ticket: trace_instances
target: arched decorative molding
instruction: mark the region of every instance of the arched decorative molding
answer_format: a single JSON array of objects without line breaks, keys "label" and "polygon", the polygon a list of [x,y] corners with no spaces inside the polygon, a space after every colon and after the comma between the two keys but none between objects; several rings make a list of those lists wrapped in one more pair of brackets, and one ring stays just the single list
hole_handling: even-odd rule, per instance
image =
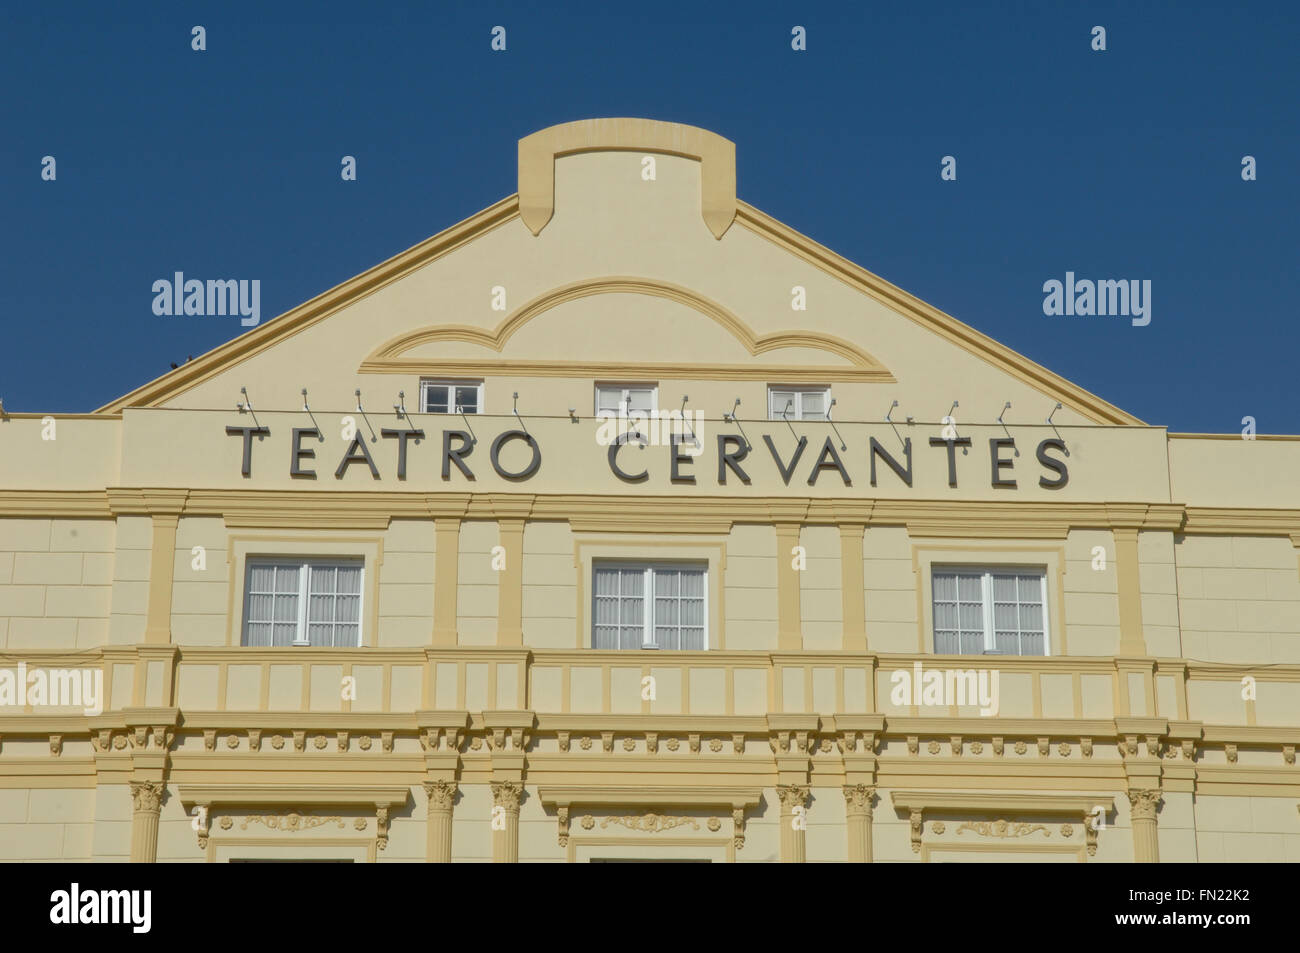
[{"label": "arched decorative molding", "polygon": [[[687,288],[655,279],[618,276],[577,281],[554,289],[521,306],[492,331],[465,325],[442,325],[409,332],[382,344],[363,361],[359,369],[361,373],[496,374],[515,376],[652,376],[661,378],[758,379],[779,378],[793,382],[814,381],[838,382],[849,381],[893,382],[895,378],[879,361],[856,345],[832,335],[809,331],[783,331],[759,335],[727,308]],[[847,365],[786,366],[754,364],[731,365],[594,363],[587,361],[407,358],[403,356],[421,345],[451,341],[475,344],[500,354],[511,336],[533,319],[564,303],[596,294],[644,294],[668,299],[697,311],[728,331],[753,356],[787,347],[807,347],[832,353],[846,361]]]},{"label": "arched decorative molding", "polygon": [[554,165],[557,158],[578,153],[598,151],[627,151],[668,154],[701,162],[701,209],[704,222],[716,239],[721,239],[734,220],[737,208],[734,143],[705,129],[683,124],[635,118],[606,118],[582,120],[548,127],[518,141],[518,177],[519,211],[524,224],[537,236],[554,214]]}]

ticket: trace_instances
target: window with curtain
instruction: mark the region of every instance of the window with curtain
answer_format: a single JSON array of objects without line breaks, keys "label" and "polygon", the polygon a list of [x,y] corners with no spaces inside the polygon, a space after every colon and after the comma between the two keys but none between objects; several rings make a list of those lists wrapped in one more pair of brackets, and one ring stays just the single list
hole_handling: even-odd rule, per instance
[{"label": "window with curtain", "polygon": [[269,647],[301,645],[319,647],[358,647],[361,643],[361,592],[363,565],[360,560],[332,561],[309,559],[250,559],[247,564],[243,645]]},{"label": "window with curtain", "polygon": [[956,567],[934,567],[932,571],[934,643],[936,654],[990,654],[1044,656],[1049,652],[1046,593],[1046,574],[1044,570],[1019,568],[991,569]]},{"label": "window with curtain", "polygon": [[706,567],[680,564],[597,563],[593,566],[593,647],[597,649],[624,650],[648,649],[701,651],[707,649]]},{"label": "window with curtain", "polygon": [[769,420],[829,420],[830,389],[825,387],[811,388],[794,388],[769,386]]}]

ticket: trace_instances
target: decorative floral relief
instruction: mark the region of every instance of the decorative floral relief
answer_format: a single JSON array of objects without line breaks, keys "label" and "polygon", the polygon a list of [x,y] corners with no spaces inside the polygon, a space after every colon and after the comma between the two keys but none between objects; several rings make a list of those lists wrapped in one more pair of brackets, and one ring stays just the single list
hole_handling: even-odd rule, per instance
[{"label": "decorative floral relief", "polygon": [[238,736],[232,734],[232,735],[227,736],[226,743],[228,748],[233,749],[231,750],[238,748],[240,742]]},{"label": "decorative floral relief", "polygon": [[932,830],[936,835],[940,835],[944,834],[946,827],[945,823],[941,821],[932,823]]},{"label": "decorative floral relief", "polygon": [[1062,837],[1068,838],[1073,836],[1073,827],[1069,824],[1061,824],[1060,833]]},{"label": "decorative floral relief", "polygon": [[633,738],[629,737],[623,740],[623,746],[624,750],[630,752],[634,750],[636,746],[636,742]]},{"label": "decorative floral relief", "polygon": [[218,823],[221,829],[228,831],[233,827],[233,818],[229,816],[222,816]]},{"label": "decorative floral relief", "polygon": [[1027,747],[1026,743],[1022,740],[1020,740],[1015,743],[1014,750],[1017,755],[1021,755],[1025,754]]},{"label": "decorative floral relief", "polygon": [[678,750],[680,746],[680,741],[676,738],[669,738],[666,743],[668,750],[674,752]]},{"label": "decorative floral relief", "polygon": [[363,735],[358,740],[358,745],[361,750],[365,751],[370,749],[372,744],[372,739],[367,735]]},{"label": "decorative floral relief", "polygon": [[1070,744],[1065,742],[1061,742],[1058,747],[1058,753],[1063,757],[1068,757],[1071,753],[1072,749]]},{"label": "decorative floral relief", "polygon": [[971,749],[972,753],[977,755],[981,754],[983,750],[983,746],[982,742],[978,741],[971,742]]},{"label": "decorative floral relief", "polygon": [[991,822],[965,822],[957,830],[958,836],[967,829],[984,836],[1007,838],[1026,836],[1041,831],[1050,838],[1050,831],[1043,825],[1034,825],[1024,822],[1011,822],[1004,820],[998,820]]},{"label": "decorative floral relief", "polygon": [[327,738],[322,735],[316,735],[313,742],[315,748],[319,750],[324,749],[327,745]]},{"label": "decorative floral relief", "polygon": [[715,753],[722,751],[723,744],[721,740],[716,738],[710,740],[709,745],[710,750]]},{"label": "decorative floral relief", "polygon": [[716,832],[720,830],[721,822],[719,818],[716,817],[712,817],[708,819],[706,826],[710,832]]},{"label": "decorative floral relief", "polygon": [[283,736],[279,734],[277,734],[272,737],[271,742],[272,747],[277,750],[283,749],[285,744],[285,740]]},{"label": "decorative floral relief", "polygon": [[296,812],[287,812],[280,814],[250,815],[246,817],[241,825],[241,830],[246,830],[250,823],[259,823],[265,825],[268,829],[289,832],[296,832],[322,826],[334,821],[340,829],[344,827],[343,819],[338,816],[323,817],[303,814]]},{"label": "decorative floral relief", "polygon": [[354,818],[354,829],[358,831],[364,831],[367,826],[367,819],[362,817]]},{"label": "decorative floral relief", "polygon": [[589,814],[583,816],[580,823],[584,830],[591,830],[595,824],[595,820],[593,816]]},{"label": "decorative floral relief", "polygon": [[582,750],[590,750],[592,746],[592,739],[588,736],[583,736],[580,740],[579,744]]},{"label": "decorative floral relief", "polygon": [[936,739],[929,742],[927,748],[928,752],[933,755],[937,755],[940,751],[940,744]]},{"label": "decorative floral relief", "polygon": [[614,816],[605,818],[601,823],[601,827],[605,828],[612,823],[636,831],[655,833],[672,829],[689,824],[693,828],[698,830],[699,826],[695,818],[682,816],[666,816],[649,812],[643,815]]},{"label": "decorative floral relief", "polygon": [[474,737],[471,742],[470,746],[472,750],[477,751],[482,750],[484,743],[484,739],[481,737]]}]

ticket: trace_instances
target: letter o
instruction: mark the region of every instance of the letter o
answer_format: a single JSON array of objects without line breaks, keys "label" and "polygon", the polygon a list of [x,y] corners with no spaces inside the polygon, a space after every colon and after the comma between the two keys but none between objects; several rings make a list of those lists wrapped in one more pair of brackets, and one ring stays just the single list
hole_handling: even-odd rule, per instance
[{"label": "letter o", "polygon": [[[529,478],[539,469],[541,461],[541,453],[539,443],[529,434],[520,430],[511,430],[502,433],[493,442],[490,449],[490,458],[492,467],[502,477],[509,480],[523,480]],[[532,449],[533,454],[529,465],[517,473],[511,473],[504,470],[499,463],[499,452],[504,443],[512,439],[523,439]]]}]

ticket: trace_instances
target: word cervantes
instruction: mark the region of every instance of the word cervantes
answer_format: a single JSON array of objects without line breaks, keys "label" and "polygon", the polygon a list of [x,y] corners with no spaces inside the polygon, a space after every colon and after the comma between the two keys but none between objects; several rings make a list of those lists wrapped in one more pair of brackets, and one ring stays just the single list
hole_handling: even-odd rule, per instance
[{"label": "word cervantes", "polygon": [[[806,484],[814,487],[825,472],[832,471],[845,486],[853,486],[853,477],[834,441],[827,436],[814,459],[806,436],[800,438],[788,458],[783,457],[768,434],[761,437],[767,451],[767,459],[740,434],[716,434],[716,483],[726,486],[730,480],[751,484],[749,470],[756,466],[773,466],[787,487],[796,474],[806,475]],[[497,435],[489,444],[488,461],[498,477],[514,481],[528,480],[539,471],[543,457],[539,440],[524,430],[507,430]],[[651,461],[631,459],[646,453],[647,441],[637,433],[624,433],[606,447],[605,454],[610,472],[623,482],[636,484],[651,480]],[[479,442],[466,430],[444,430],[441,434],[440,472],[442,480],[476,479],[470,460]],[[697,484],[696,466],[706,467],[700,442],[674,434],[668,447],[662,448],[671,484]],[[877,462],[881,462],[907,487],[913,486],[913,443],[905,438],[899,451],[892,452],[871,436],[865,448],[871,486],[877,486]],[[1060,489],[1069,483],[1069,471],[1063,459],[1050,453],[1069,455],[1065,442],[1057,437],[1040,441],[1034,454],[1043,471],[1037,480],[1041,488]],[[996,488],[1016,488],[1018,484],[1014,474],[1016,446],[1014,437],[990,438],[988,456],[990,485]],[[288,471],[292,477],[315,479],[316,449],[305,438],[323,439],[318,428],[293,428]],[[360,431],[353,435],[334,472],[335,479],[343,479],[352,465],[364,465],[376,481],[382,477],[378,466]],[[409,445],[427,439],[423,429],[380,429],[379,436],[394,443],[397,480],[407,480]],[[933,455],[947,464],[948,486],[958,487],[957,450],[972,447],[972,438],[931,438],[928,445],[940,452]],[[242,438],[242,476],[251,477],[254,440],[270,436],[270,428],[256,426],[226,426],[226,434]],[[517,469],[508,469],[501,461],[503,447],[517,442],[527,449],[527,462]],[[452,477],[453,465],[461,476]]]}]

